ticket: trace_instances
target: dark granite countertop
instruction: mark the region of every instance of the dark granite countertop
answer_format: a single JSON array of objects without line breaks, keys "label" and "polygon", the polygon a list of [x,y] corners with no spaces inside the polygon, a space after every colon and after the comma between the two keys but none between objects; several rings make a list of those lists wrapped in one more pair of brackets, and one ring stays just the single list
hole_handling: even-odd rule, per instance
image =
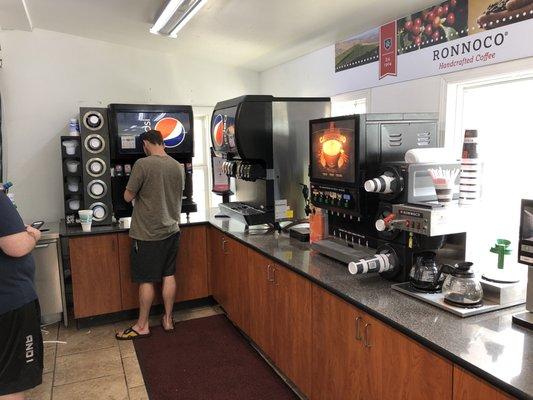
[{"label": "dark granite countertop", "polygon": [[[126,232],[130,229],[121,228],[118,223],[104,226],[99,226],[93,225],[90,232],[83,232],[83,231],[80,225],[72,226],[67,226],[64,220],[61,220],[59,224],[59,235],[63,237],[86,236],[90,235],[107,234],[121,232]],[[182,216],[180,226],[184,227],[204,224],[208,223],[207,213],[205,211],[201,212],[191,213],[188,219],[184,213]]]},{"label": "dark granite countertop", "polygon": [[309,245],[290,238],[286,234],[268,233],[258,230],[245,231],[244,226],[235,220],[209,218],[210,224],[243,243],[252,247],[283,265],[300,274],[380,320],[392,326],[431,349],[510,394],[522,399],[533,399],[533,335],[530,331],[512,324],[512,315],[525,309],[524,305],[476,316],[462,318],[393,290],[390,282],[376,275],[356,276],[349,274],[346,266],[310,250]]},{"label": "dark granite countertop", "polygon": [[[521,399],[533,399],[533,333],[521,327],[512,324],[512,315],[525,310],[523,305],[476,316],[462,318],[393,290],[390,282],[376,275],[353,276],[349,274],[346,266],[310,250],[309,245],[291,238],[287,235],[255,229],[245,230],[244,225],[234,220],[214,218],[214,213],[192,213],[189,221],[183,220],[183,226],[203,224],[209,224],[296,272],[412,338],[476,375],[484,379],[508,393]],[[100,234],[127,231],[116,226],[96,227],[89,233],[82,232],[80,227],[67,229],[62,223],[60,232],[61,236],[77,236],[89,234]]]}]

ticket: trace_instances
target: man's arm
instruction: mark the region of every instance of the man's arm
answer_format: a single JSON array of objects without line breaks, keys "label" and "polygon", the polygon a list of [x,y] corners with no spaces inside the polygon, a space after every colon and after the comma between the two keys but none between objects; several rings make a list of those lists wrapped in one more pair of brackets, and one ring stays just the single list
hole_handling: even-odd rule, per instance
[{"label": "man's arm", "polygon": [[41,236],[41,232],[31,227],[27,227],[27,231],[6,236],[0,237],[0,249],[8,256],[17,258],[22,257],[30,253],[34,248],[36,244],[39,240]]},{"label": "man's arm", "polygon": [[141,188],[143,183],[144,177],[142,166],[140,162],[142,160],[138,160],[134,165],[131,172],[124,194],[124,200],[129,203],[133,201],[137,195],[137,194]]},{"label": "man's arm", "polygon": [[124,196],[124,200],[129,203],[130,202],[134,200],[136,196],[136,194],[127,189],[125,189]]}]

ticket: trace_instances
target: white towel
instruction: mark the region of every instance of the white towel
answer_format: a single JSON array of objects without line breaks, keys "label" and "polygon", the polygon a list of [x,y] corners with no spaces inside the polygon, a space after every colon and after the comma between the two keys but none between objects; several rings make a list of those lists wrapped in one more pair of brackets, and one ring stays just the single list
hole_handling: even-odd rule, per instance
[{"label": "white towel", "polygon": [[450,149],[440,148],[422,148],[418,149],[412,149],[406,152],[405,157],[405,161],[410,164],[423,163],[448,163],[455,162],[456,160],[453,155],[453,153]]}]

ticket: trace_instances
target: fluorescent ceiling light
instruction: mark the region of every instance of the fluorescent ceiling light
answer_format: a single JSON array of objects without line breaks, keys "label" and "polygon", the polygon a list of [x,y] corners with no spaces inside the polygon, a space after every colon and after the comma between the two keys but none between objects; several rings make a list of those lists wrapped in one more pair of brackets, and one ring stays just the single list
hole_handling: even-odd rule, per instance
[{"label": "fluorescent ceiling light", "polygon": [[159,34],[160,30],[165,27],[181,5],[183,4],[185,0],[170,0],[165,7],[150,30],[151,33],[155,34]]},{"label": "fluorescent ceiling light", "polygon": [[197,0],[192,5],[183,15],[179,20],[177,24],[174,29],[170,32],[169,36],[173,38],[177,38],[177,34],[200,10],[205,4],[208,0]]}]

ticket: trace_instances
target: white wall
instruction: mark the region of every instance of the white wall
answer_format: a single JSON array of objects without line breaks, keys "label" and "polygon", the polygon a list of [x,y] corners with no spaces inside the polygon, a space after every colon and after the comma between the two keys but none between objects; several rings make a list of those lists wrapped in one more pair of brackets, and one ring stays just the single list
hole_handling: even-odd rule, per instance
[{"label": "white wall", "polygon": [[[335,73],[334,64],[334,45],[332,45],[261,73],[261,93],[279,96],[333,96],[353,91],[357,88],[351,71]],[[431,77],[422,79],[374,88],[369,91],[369,97],[370,101],[367,105],[370,112],[438,112],[441,106],[441,97],[442,77]]]},{"label": "white wall", "polygon": [[59,135],[66,134],[69,118],[76,116],[80,106],[104,106],[113,102],[140,103],[189,104],[200,106],[213,106],[217,101],[249,93],[256,93],[259,89],[259,74],[252,71],[192,60],[78,37],[54,32],[36,29],[32,32],[4,31],[0,33],[1,56],[4,65],[0,71],[0,87],[2,99],[2,123],[4,168],[4,178],[13,181],[17,205],[25,220],[43,219],[49,221],[57,220],[63,216],[61,165],[59,153]]}]

